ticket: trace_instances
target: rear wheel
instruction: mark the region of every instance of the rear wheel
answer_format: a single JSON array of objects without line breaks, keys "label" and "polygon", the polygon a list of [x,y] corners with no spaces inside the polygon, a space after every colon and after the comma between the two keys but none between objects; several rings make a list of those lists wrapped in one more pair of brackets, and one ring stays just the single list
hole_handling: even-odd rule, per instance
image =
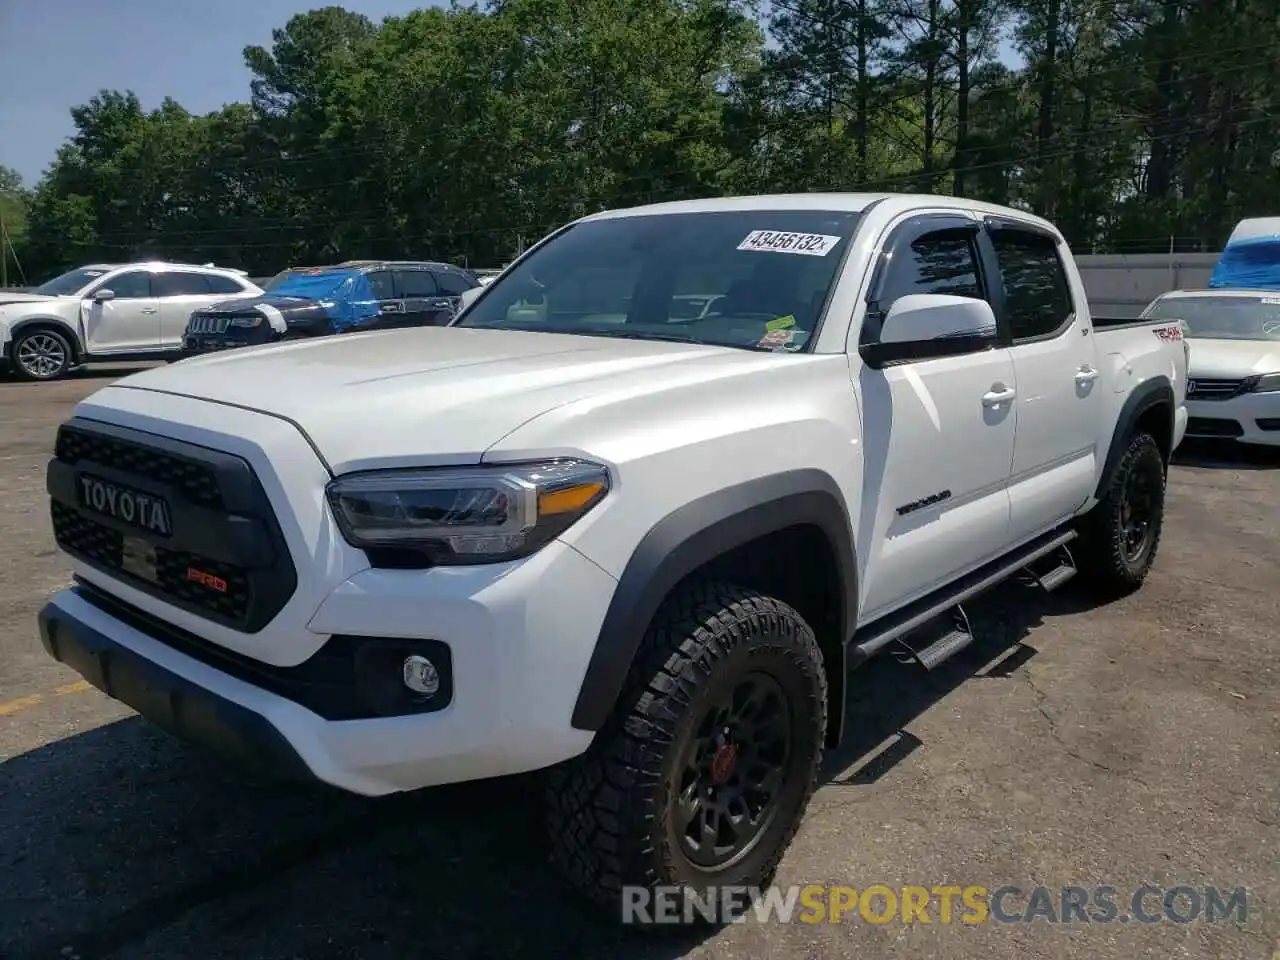
[{"label": "rear wheel", "polygon": [[685,909],[692,893],[701,905],[719,903],[726,887],[760,888],[769,884],[798,827],[816,785],[826,723],[826,681],[815,634],[795,610],[777,600],[732,585],[699,584],[669,599],[650,627],[617,710],[586,754],[552,770],[547,785],[548,826],[555,861],[574,886],[625,922],[649,922],[664,909],[655,892],[684,920],[712,919],[700,910]]},{"label": "rear wheel", "polygon": [[72,365],[72,348],[66,337],[57,331],[45,328],[21,332],[12,344],[12,369],[19,378],[31,381],[57,379],[66,374]]},{"label": "rear wheel", "polygon": [[1082,523],[1078,564],[1082,576],[1099,588],[1112,593],[1124,593],[1140,587],[1153,565],[1162,533],[1166,480],[1166,465],[1159,445],[1149,433],[1141,432],[1131,437],[1111,481],[1099,503],[1087,514]]}]

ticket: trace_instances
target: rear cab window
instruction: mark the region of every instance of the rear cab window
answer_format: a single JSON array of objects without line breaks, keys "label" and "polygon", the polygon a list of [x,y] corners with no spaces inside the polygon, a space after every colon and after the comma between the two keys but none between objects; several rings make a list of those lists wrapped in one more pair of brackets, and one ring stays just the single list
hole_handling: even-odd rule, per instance
[{"label": "rear cab window", "polygon": [[488,293],[460,318],[458,325],[652,339],[684,340],[747,349],[798,351],[810,343],[858,222],[858,212],[817,210],[736,210],[661,214],[638,214],[578,223],[545,244],[491,285]]},{"label": "rear cab window", "polygon": [[1000,272],[1004,301],[1004,308],[1014,342],[1053,337],[1064,331],[1074,317],[1075,311],[1066,271],[1055,238],[1037,231],[1011,226],[992,231],[992,239]]}]

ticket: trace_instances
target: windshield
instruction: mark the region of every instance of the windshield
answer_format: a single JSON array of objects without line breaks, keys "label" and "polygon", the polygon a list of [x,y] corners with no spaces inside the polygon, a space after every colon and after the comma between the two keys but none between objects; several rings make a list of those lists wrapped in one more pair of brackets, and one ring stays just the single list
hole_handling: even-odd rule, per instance
[{"label": "windshield", "polygon": [[352,278],[357,275],[357,271],[320,269],[309,270],[286,271],[273,278],[264,289],[274,295],[295,297],[309,299],[319,299],[335,296],[342,287]]},{"label": "windshield", "polygon": [[1161,320],[1182,320],[1187,328],[1189,338],[1280,341],[1280,296],[1240,296],[1204,297],[1170,297],[1156,300],[1146,312],[1144,317]]},{"label": "windshield", "polygon": [[670,339],[748,349],[797,351],[804,348],[813,334],[858,219],[857,212],[809,210],[746,210],[645,215],[578,223],[545,244],[494,283],[474,305],[459,316],[456,326],[583,334],[659,340]]},{"label": "windshield", "polygon": [[83,268],[70,271],[52,279],[34,289],[32,293],[45,296],[68,296],[73,295],[81,290],[91,282],[110,271],[103,269]]}]

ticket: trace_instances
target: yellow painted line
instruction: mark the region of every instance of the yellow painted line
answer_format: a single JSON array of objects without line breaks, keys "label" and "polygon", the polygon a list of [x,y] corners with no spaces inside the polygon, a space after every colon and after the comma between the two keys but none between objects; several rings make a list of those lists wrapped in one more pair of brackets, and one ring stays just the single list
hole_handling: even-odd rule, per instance
[{"label": "yellow painted line", "polygon": [[[0,703],[0,716],[9,716],[30,709],[43,703],[48,698],[43,694],[34,694]],[[84,680],[56,687],[53,691],[53,696],[62,696],[79,693],[89,690],[94,689],[91,684]]]},{"label": "yellow painted line", "polygon": [[37,694],[5,702],[0,704],[0,716],[10,715],[28,709],[37,705],[43,701],[43,696],[38,694]]}]

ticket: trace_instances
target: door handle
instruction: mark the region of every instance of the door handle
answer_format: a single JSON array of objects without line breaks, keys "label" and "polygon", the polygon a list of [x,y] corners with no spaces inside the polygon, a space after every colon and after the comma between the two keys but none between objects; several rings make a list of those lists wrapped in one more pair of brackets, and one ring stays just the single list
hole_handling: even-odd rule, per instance
[{"label": "door handle", "polygon": [[1076,382],[1082,384],[1092,382],[1099,377],[1100,371],[1087,364],[1080,367],[1074,378]]},{"label": "door handle", "polygon": [[143,307],[140,312],[143,314],[153,314],[157,312],[158,308],[152,307]]},{"label": "door handle", "polygon": [[998,384],[993,386],[991,390],[983,395],[982,400],[984,405],[990,407],[1013,399],[1016,395],[1016,391],[1012,388]]}]

